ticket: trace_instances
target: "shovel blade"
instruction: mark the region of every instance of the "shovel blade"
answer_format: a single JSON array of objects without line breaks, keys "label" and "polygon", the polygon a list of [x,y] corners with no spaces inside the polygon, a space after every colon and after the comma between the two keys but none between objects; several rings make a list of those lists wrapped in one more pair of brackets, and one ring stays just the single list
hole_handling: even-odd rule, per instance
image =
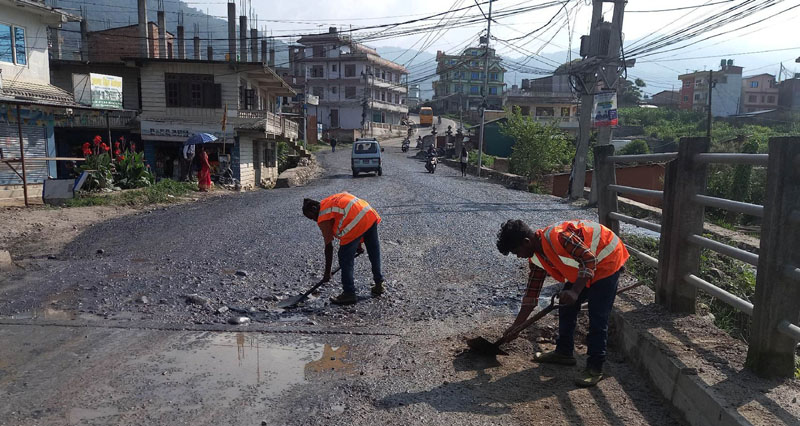
[{"label": "shovel blade", "polygon": [[489,341],[483,337],[475,337],[477,338],[468,339],[467,344],[471,351],[477,354],[489,356],[504,355],[508,355],[508,353],[501,349],[498,344]]},{"label": "shovel blade", "polygon": [[301,302],[307,298],[302,295],[298,295],[296,296],[290,297],[281,301],[277,305],[277,307],[285,309],[294,307]]}]

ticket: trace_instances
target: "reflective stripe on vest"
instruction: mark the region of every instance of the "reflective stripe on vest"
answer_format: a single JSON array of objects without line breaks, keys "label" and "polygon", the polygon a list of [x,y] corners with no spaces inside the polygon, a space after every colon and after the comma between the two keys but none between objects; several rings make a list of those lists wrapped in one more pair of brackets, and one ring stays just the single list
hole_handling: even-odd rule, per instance
[{"label": "reflective stripe on vest", "polygon": [[323,208],[318,216],[318,223],[329,220],[334,220],[333,232],[335,237],[340,239],[340,244],[346,244],[365,232],[373,223],[380,222],[380,218],[374,210],[370,207],[368,203],[348,193],[344,192],[326,198],[320,202]]},{"label": "reflective stripe on vest", "polygon": [[[562,282],[577,280],[577,274],[580,264],[577,260],[570,256],[565,255],[566,251],[557,236],[570,224],[580,228],[582,224],[583,242],[596,257],[596,267],[595,276],[592,281],[593,282],[611,275],[615,272],[624,264],[628,257],[627,251],[617,235],[595,222],[587,221],[570,221],[548,227],[541,231],[548,247],[543,247],[545,254],[544,258],[540,258],[541,254],[535,254],[529,261],[535,265],[545,270],[555,279]],[[604,247],[598,252],[602,238],[604,232],[610,232],[612,237]],[[620,251],[612,262],[600,263],[621,247]],[[546,260],[555,257],[556,262]],[[562,270],[562,266],[568,269]],[[587,235],[588,231],[592,235]],[[561,266],[556,264],[560,262]]]}]

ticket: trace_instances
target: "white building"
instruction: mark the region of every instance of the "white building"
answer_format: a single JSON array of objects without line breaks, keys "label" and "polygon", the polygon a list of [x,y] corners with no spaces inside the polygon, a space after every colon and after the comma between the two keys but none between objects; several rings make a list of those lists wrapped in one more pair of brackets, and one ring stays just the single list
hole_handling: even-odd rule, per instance
[{"label": "white building", "polygon": [[421,92],[419,84],[409,84],[408,87],[408,96],[406,101],[407,107],[412,108],[418,106],[421,102]]},{"label": "white building", "polygon": [[407,89],[405,85],[408,72],[403,66],[382,58],[374,49],[355,43],[347,36],[339,34],[334,26],[327,33],[302,36],[298,41],[302,46],[302,71],[306,79],[306,93],[319,97],[319,106],[309,106],[308,115],[315,115],[325,130],[340,130],[339,135],[351,134],[359,136],[354,130],[362,130],[362,120],[365,128],[372,128],[375,135],[394,131],[408,111],[406,102]]}]

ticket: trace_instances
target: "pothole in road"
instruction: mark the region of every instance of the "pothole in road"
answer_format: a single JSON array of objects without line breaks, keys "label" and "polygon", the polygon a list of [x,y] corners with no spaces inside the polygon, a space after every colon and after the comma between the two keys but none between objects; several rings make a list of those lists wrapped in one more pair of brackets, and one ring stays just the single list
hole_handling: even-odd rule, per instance
[{"label": "pothole in road", "polygon": [[203,333],[182,341],[167,351],[135,363],[149,364],[143,371],[150,371],[158,375],[147,377],[167,393],[174,386],[175,390],[182,389],[185,383],[204,389],[204,393],[213,394],[228,400],[236,399],[242,387],[255,387],[265,396],[275,396],[295,385],[318,378],[340,373],[348,374],[353,372],[355,368],[349,354],[350,348],[346,346],[334,347],[329,344],[318,343],[310,338],[300,338],[290,344],[277,342],[269,337],[252,333]]},{"label": "pothole in road", "polygon": [[35,309],[3,317],[0,318],[11,319],[38,320],[64,321],[81,320],[97,320],[102,318],[96,315],[85,313],[81,313],[73,311],[62,310],[50,307],[45,307],[43,308]]}]

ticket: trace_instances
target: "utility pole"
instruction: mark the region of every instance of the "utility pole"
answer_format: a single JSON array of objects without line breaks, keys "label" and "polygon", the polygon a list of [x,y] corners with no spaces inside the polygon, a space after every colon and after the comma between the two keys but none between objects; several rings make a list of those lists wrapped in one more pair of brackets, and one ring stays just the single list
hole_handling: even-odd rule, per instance
[{"label": "utility pole", "polygon": [[710,70],[708,80],[708,100],[707,123],[707,136],[710,142],[711,139],[712,123],[712,89],[714,85],[713,80],[713,71]]},{"label": "utility pole", "polygon": [[[617,90],[621,69],[632,64],[623,64],[620,57],[622,26],[626,0],[593,0],[593,9],[588,40],[582,38],[581,55],[585,57],[577,73],[582,85],[581,108],[579,120],[580,129],[573,170],[573,179],[569,194],[569,199],[576,199],[582,197],[585,180],[587,155],[592,126],[592,117],[594,105],[594,91],[598,83],[602,81],[607,89]],[[597,145],[606,145],[611,143],[612,133],[610,127],[602,127],[598,132]],[[609,24],[603,21],[602,11],[603,3],[614,3],[613,21]],[[596,191],[592,190],[591,199],[596,199]],[[603,40],[608,40],[608,46],[603,45]],[[593,179],[593,188],[597,180]]]},{"label": "utility pole", "polygon": [[488,105],[488,80],[490,52],[489,48],[491,33],[491,27],[492,5],[493,0],[489,0],[489,10],[487,20],[487,33],[485,45],[485,60],[484,71],[483,98],[481,109],[481,121],[479,139],[477,169],[477,176],[480,177],[482,165],[482,155],[484,135],[485,117],[485,110]]}]

